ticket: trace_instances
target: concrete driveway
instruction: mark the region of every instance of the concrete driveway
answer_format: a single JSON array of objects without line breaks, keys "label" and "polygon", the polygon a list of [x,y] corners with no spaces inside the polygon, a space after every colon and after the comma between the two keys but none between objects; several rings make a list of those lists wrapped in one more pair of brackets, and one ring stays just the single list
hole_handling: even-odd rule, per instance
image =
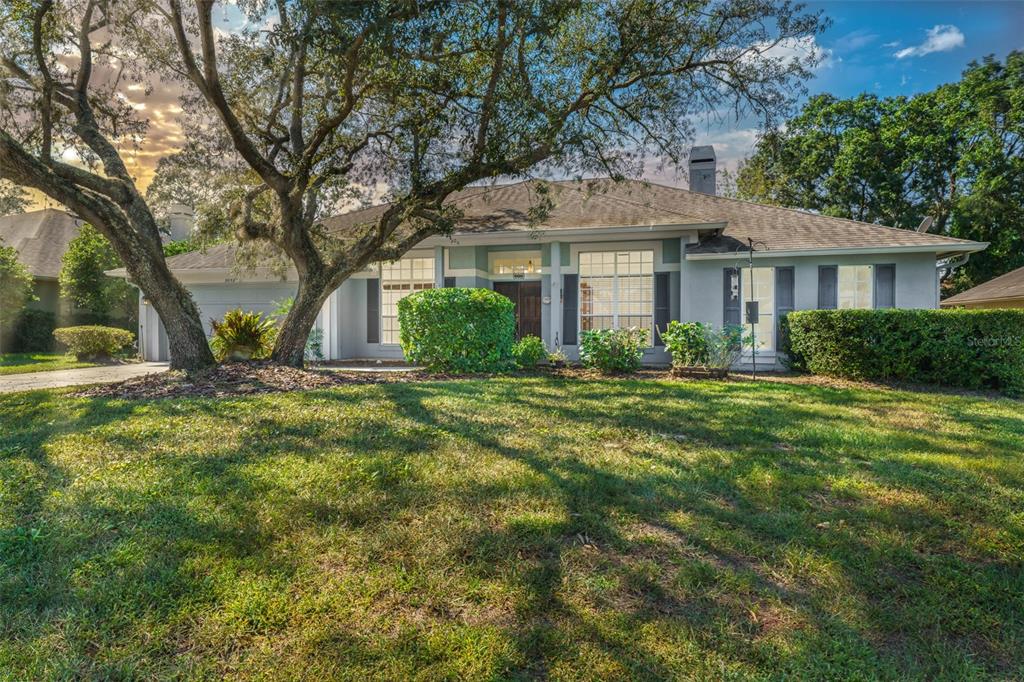
[{"label": "concrete driveway", "polygon": [[170,365],[165,362],[144,362],[130,364],[102,366],[86,368],[7,375],[0,377],[0,393],[34,390],[103,383],[111,383],[139,376],[166,371]]}]

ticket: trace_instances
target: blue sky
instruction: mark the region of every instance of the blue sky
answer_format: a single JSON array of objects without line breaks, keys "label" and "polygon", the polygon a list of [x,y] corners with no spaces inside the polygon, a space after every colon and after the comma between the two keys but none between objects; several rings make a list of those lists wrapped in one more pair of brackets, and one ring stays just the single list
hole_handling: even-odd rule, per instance
[{"label": "blue sky", "polygon": [[[866,91],[880,96],[909,95],[930,90],[940,84],[957,80],[969,62],[990,54],[1003,58],[1013,49],[1024,49],[1024,1],[923,2],[837,1],[807,3],[810,10],[822,10],[832,21],[832,26],[816,39],[817,46],[825,52],[825,59],[807,86],[810,94],[828,92],[841,97],[851,97]],[[720,161],[731,170],[751,150],[757,134],[757,120],[730,121],[722,123],[699,123],[697,131],[697,144],[716,144]]]}]

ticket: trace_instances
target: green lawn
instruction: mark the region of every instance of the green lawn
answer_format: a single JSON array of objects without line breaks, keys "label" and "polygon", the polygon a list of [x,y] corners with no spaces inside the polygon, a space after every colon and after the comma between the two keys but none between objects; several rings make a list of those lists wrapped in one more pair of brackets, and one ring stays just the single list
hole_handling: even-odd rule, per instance
[{"label": "green lawn", "polygon": [[61,392],[0,395],[0,678],[418,679],[747,679],[1020,679],[1024,674],[1024,415],[1022,403],[1003,400],[787,384],[500,378],[488,381],[387,384],[245,398],[135,402],[71,399]]},{"label": "green lawn", "polygon": [[79,361],[72,355],[57,353],[6,353],[0,355],[0,376],[13,374],[60,370],[97,366],[97,363]]}]

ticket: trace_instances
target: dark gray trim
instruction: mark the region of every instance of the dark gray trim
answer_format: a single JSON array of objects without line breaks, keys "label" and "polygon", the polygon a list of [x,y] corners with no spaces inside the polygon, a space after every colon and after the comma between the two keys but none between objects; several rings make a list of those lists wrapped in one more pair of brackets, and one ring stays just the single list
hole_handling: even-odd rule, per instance
[{"label": "dark gray trim", "polygon": [[836,309],[838,306],[838,266],[834,265],[820,265],[818,268],[818,309]]},{"label": "dark gray trim", "polygon": [[[741,309],[742,285],[742,270],[736,268],[730,267],[723,269],[723,326],[728,325],[742,325]],[[732,298],[732,277],[735,273],[739,278],[739,285],[735,299]]]},{"label": "dark gray trim", "polygon": [[661,331],[666,329],[671,318],[670,303],[671,296],[670,289],[670,272],[656,272],[654,276],[654,340],[654,346],[660,347],[664,346],[664,342],[661,338]]},{"label": "dark gray trim", "polygon": [[895,308],[895,264],[880,264],[874,266],[873,307],[877,309],[884,308]]},{"label": "dark gray trim", "polygon": [[366,279],[367,323],[367,343],[380,343],[380,281],[378,278]]},{"label": "dark gray trim", "polygon": [[563,337],[561,341],[561,345],[577,345],[578,325],[578,274],[565,274],[562,278],[563,312],[563,322],[562,329]]},{"label": "dark gray trim", "polygon": [[452,276],[447,276],[443,278],[443,288],[452,288],[456,287],[456,278]]},{"label": "dark gray trim", "polygon": [[778,349],[782,329],[781,324],[783,316],[794,310],[795,304],[795,271],[793,266],[775,267],[775,309],[776,331],[776,349]]}]

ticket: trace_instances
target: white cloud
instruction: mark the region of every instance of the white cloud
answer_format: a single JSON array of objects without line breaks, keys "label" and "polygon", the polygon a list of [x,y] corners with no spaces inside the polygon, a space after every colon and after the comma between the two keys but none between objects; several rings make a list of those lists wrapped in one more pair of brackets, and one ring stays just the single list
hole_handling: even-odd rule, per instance
[{"label": "white cloud", "polygon": [[966,40],[960,29],[953,25],[937,25],[927,31],[927,38],[922,44],[905,48],[893,54],[898,59],[926,55],[931,53],[948,51],[964,45]]},{"label": "white cloud", "polygon": [[815,69],[827,68],[833,66],[832,50],[818,45],[814,36],[805,36],[807,37],[785,39],[760,52],[762,56],[788,63],[792,61],[804,61],[811,57],[821,60],[816,64]]}]

